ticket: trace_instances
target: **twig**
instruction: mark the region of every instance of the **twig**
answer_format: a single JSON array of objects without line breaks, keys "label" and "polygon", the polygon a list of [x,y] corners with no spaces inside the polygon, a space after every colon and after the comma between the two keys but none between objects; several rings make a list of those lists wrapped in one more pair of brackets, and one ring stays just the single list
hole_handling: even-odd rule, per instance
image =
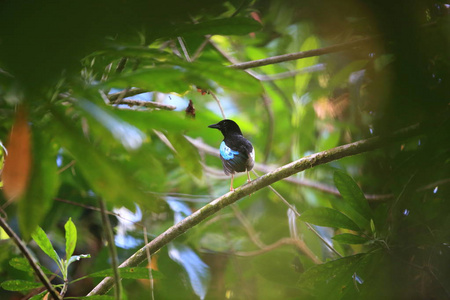
[{"label": "twig", "polygon": [[[189,216],[169,228],[135,253],[120,265],[120,267],[133,267],[138,265],[146,259],[146,248],[149,248],[151,253],[155,253],[168,243],[195,226],[207,218],[229,205],[248,195],[253,193],[276,182],[299,172],[349,156],[380,148],[395,141],[418,135],[420,133],[419,126],[415,125],[396,132],[390,136],[380,137],[375,137],[344,145],[325,151],[313,154],[292,162],[262,176],[216,199],[194,212]],[[87,296],[104,294],[110,289],[114,281],[109,277],[102,280]]]},{"label": "twig", "polygon": [[75,164],[76,162],[77,161],[73,160],[66,165],[60,169],[58,170],[58,174],[59,174],[63,172]]},{"label": "twig", "polygon": [[58,293],[53,286],[42,270],[39,266],[38,263],[28,250],[23,242],[9,226],[5,220],[0,217],[0,225],[7,234],[13,241],[28,261],[30,265],[39,279],[48,291],[53,298],[54,299],[62,299]]},{"label": "twig", "polygon": [[101,212],[102,221],[110,253],[111,261],[111,265],[113,272],[113,277],[115,288],[114,292],[115,294],[115,299],[120,300],[122,293],[122,289],[121,280],[118,268],[118,261],[117,252],[112,231],[111,225],[108,218],[104,201],[101,199],[99,199],[99,203]]},{"label": "twig", "polygon": [[226,117],[223,109],[221,105],[220,101],[216,95],[211,91],[209,91],[209,95],[210,93],[211,95],[216,101],[218,105],[222,115],[223,119],[226,119]]},{"label": "twig", "polygon": [[182,49],[184,55],[187,62],[192,62],[191,58],[190,57],[186,46],[182,38],[183,37],[177,37],[177,39]]},{"label": "twig", "polygon": [[239,220],[246,230],[250,238],[253,242],[256,245],[261,249],[266,247],[266,246],[259,238],[257,234],[254,229],[250,223],[246,218],[244,215],[235,204],[230,205],[237,219]]},{"label": "twig", "polygon": [[175,106],[169,105],[164,104],[151,101],[146,101],[130,99],[121,99],[123,100],[118,100],[114,101],[113,105],[119,104],[123,104],[131,106],[137,106],[155,108],[166,110],[175,110],[176,108]]},{"label": "twig", "polygon": [[304,58],[318,56],[331,53],[338,52],[354,47],[363,45],[368,42],[376,38],[374,37],[367,37],[348,42],[338,44],[326,47],[310,50],[280,55],[257,60],[239,63],[234,64],[229,66],[230,68],[243,70],[251,68],[259,67],[282,62],[290,61]]},{"label": "twig", "polygon": [[[144,93],[148,92],[147,90],[140,88],[133,88],[135,89],[130,89],[124,94],[124,98],[133,96]],[[123,93],[121,92],[123,91],[111,94],[106,95],[108,96],[106,97],[112,102],[116,101],[120,96]]]},{"label": "twig", "polygon": [[254,256],[266,253],[284,245],[292,245],[296,246],[299,250],[307,256],[316,264],[321,264],[322,262],[311,251],[302,240],[291,238],[282,238],[276,242],[265,247],[261,249],[253,251],[244,252],[238,251],[240,252],[234,252],[233,254],[240,256]]}]

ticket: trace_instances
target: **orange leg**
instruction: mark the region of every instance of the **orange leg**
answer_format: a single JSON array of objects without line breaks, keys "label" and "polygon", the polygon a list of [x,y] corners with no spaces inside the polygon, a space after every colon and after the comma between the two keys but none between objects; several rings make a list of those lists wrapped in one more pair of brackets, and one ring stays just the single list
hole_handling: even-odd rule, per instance
[{"label": "orange leg", "polygon": [[230,191],[234,191],[233,184],[234,174],[231,174],[231,178]]}]

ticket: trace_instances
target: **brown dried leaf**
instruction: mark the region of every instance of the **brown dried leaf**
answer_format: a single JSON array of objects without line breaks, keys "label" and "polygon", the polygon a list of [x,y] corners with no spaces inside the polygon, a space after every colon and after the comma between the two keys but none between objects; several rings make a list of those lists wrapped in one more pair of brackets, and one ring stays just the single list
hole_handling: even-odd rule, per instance
[{"label": "brown dried leaf", "polygon": [[19,107],[16,113],[16,116],[14,124],[11,130],[10,136],[7,148],[8,154],[5,158],[3,173],[2,175],[3,179],[3,191],[7,200],[14,200],[23,195],[26,189],[30,174],[31,166],[31,141],[30,129],[27,120],[27,115],[26,111],[23,107]]}]

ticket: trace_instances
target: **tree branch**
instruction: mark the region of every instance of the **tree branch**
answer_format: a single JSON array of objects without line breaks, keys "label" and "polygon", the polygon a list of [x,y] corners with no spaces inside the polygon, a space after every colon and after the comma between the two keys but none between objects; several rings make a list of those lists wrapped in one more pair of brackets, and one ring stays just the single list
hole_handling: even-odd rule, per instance
[{"label": "tree branch", "polygon": [[169,105],[164,104],[151,101],[146,101],[130,99],[122,99],[122,100],[112,103],[110,103],[115,105],[118,104],[123,104],[131,106],[139,106],[144,107],[157,108],[165,110],[175,110],[176,108],[175,106]]},{"label": "tree branch", "polygon": [[348,42],[338,44],[326,47],[294,53],[290,53],[277,56],[270,57],[258,60],[239,63],[234,64],[229,66],[230,68],[243,70],[282,62],[295,60],[310,57],[318,56],[331,53],[338,52],[351,48],[363,45],[369,41],[373,40],[376,37],[367,37]]},{"label": "tree branch", "polygon": [[[148,92],[147,90],[140,88],[129,89],[125,94],[124,92],[123,98],[129,97],[144,93]],[[107,98],[112,102],[116,101],[121,96],[123,91],[107,95]]]},{"label": "tree branch", "polygon": [[[146,259],[146,250],[149,249],[151,253],[155,253],[168,243],[188,230],[222,209],[244,197],[280,180],[307,169],[349,156],[362,153],[382,147],[392,142],[414,136],[420,133],[419,125],[414,125],[396,132],[390,136],[380,137],[375,137],[344,145],[328,150],[313,154],[290,163],[264,175],[212,201],[171,227],[140,249],[134,254],[120,265],[120,267],[133,267],[138,265]],[[114,280],[108,276],[100,282],[87,296],[104,294],[112,287]]]},{"label": "tree branch", "polygon": [[[290,177],[282,179],[288,182],[301,186],[313,188],[322,192],[332,194],[338,197],[342,197],[336,187],[326,184],[305,178],[301,179]],[[191,138],[187,136],[186,137],[190,143],[200,150],[210,155],[219,156],[219,151],[215,148],[208,145],[199,140]],[[385,201],[394,197],[394,194],[365,194],[365,198],[370,201]],[[276,167],[271,167],[267,165],[259,163],[255,163],[254,170],[260,171],[266,173],[268,173],[276,169]],[[204,166],[206,170],[216,176],[222,175],[226,178],[222,170],[217,170],[217,173],[215,173],[216,169],[211,168],[207,166]]]}]

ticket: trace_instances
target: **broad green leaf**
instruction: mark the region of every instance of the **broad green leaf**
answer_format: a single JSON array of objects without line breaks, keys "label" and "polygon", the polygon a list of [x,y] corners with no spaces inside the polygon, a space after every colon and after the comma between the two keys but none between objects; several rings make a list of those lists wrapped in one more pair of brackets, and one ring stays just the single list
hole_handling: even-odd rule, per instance
[{"label": "broad green leaf", "polygon": [[6,290],[11,291],[27,291],[32,289],[37,288],[42,286],[42,284],[43,283],[20,280],[8,280],[10,281],[5,281],[1,283],[1,287]]},{"label": "broad green leaf", "polygon": [[[129,279],[148,279],[149,277],[149,270],[148,268],[138,267],[129,267],[125,268],[119,268],[120,277],[122,278]],[[114,276],[113,271],[112,269],[109,269],[97,272],[88,275],[88,277],[110,277]],[[152,277],[155,278],[163,278],[162,274],[158,271],[154,270],[152,270]]]},{"label": "broad green leaf", "polygon": [[178,36],[187,34],[206,35],[242,35],[250,33],[261,29],[261,24],[254,20],[249,18],[237,17],[232,17],[234,18],[219,19],[207,21],[196,24],[187,24],[180,27],[175,30],[174,36]]},{"label": "broad green leaf", "polygon": [[369,241],[365,238],[361,236],[348,233],[342,233],[344,234],[335,235],[332,239],[340,243],[345,244],[363,244]]},{"label": "broad green leaf", "polygon": [[58,264],[59,264],[60,260],[59,256],[58,256],[46,234],[43,230],[42,228],[38,227],[31,235],[33,239],[42,250],[45,253],[51,258]]},{"label": "broad green leaf", "polygon": [[65,225],[65,229],[66,249],[66,259],[69,259],[72,255],[76,246],[77,238],[77,231],[75,226],[70,217],[69,219]]},{"label": "broad green leaf", "polygon": [[365,254],[359,254],[342,258],[315,266],[309,269],[301,275],[299,282],[300,284],[300,288],[306,290],[319,299],[340,299],[344,291],[344,288],[348,288],[352,283],[352,275],[354,274],[358,264],[365,256]]},{"label": "broad green leaf", "polygon": [[[337,205],[340,205],[341,211],[349,217],[356,223],[363,228],[368,228],[370,219],[372,219],[372,213],[367,200],[365,198],[364,194],[354,180],[350,176],[345,173],[337,170],[334,174],[334,182],[339,191],[342,196],[344,201],[336,201]],[[363,221],[360,216],[364,217]]]},{"label": "broad green leaf", "polygon": [[262,86],[259,81],[254,78],[242,70],[237,70],[213,63],[195,62],[196,63],[183,64],[183,68],[184,66],[190,74],[194,75],[194,78],[202,78],[206,82],[213,80],[221,87],[240,92],[250,94],[258,94],[262,93]]},{"label": "broad green leaf", "polygon": [[146,138],[145,134],[139,129],[120,119],[116,116],[112,114],[107,110],[103,109],[95,104],[89,101],[82,99],[77,100],[77,104],[89,114],[93,119],[104,127],[116,140],[120,141],[123,146],[128,150],[134,150],[138,149],[142,145]]},{"label": "broad green leaf", "polygon": [[181,166],[187,171],[196,177],[201,179],[202,173],[202,167],[200,163],[200,157],[198,152],[196,148],[192,144],[187,141],[185,137],[180,134],[167,134],[166,136],[174,147],[176,151],[176,155]]},{"label": "broad green leaf", "polygon": [[55,136],[64,148],[68,150],[76,160],[76,167],[80,169],[85,178],[96,194],[103,196],[108,201],[110,201],[118,205],[125,206],[131,210],[135,210],[134,202],[140,202],[146,199],[149,209],[156,207],[156,198],[142,192],[135,181],[126,179],[132,177],[125,171],[126,168],[121,167],[119,162],[113,161],[107,156],[102,153],[82,135],[79,129],[68,122],[56,110],[52,110],[56,118],[53,129]]},{"label": "broad green leaf", "polygon": [[22,257],[15,257],[17,258],[12,258],[9,262],[10,265],[15,269],[27,272],[33,272],[33,270],[30,265],[27,259]]},{"label": "broad green leaf", "polygon": [[[27,259],[23,257],[15,257],[17,258],[12,258],[9,262],[9,263],[13,268],[26,272],[34,272]],[[39,266],[43,271],[46,274],[53,274],[55,273],[51,271],[45,267],[39,264]]]},{"label": "broad green leaf", "polygon": [[321,226],[339,228],[343,228],[352,230],[359,231],[360,229],[357,224],[350,219],[346,216],[338,211],[334,209],[323,207],[313,208],[308,210],[301,214],[300,218],[301,220],[312,224]]},{"label": "broad green leaf", "polygon": [[127,88],[131,86],[142,88],[152,91],[156,91],[168,93],[177,93],[181,94],[189,90],[190,84],[207,85],[207,83],[197,77],[196,80],[188,75],[186,69],[178,67],[159,66],[152,68],[140,70],[131,73],[121,74],[111,78],[104,84],[112,88]]},{"label": "broad green leaf", "polygon": [[56,162],[56,153],[57,149],[54,145],[53,141],[48,136],[43,134],[42,128],[33,128],[32,132],[33,148],[32,154],[33,158],[31,176],[25,196],[19,202],[18,208],[19,216],[19,223],[21,232],[25,240],[28,240],[31,234],[42,221],[50,208],[54,197],[56,195],[59,185],[59,181]]}]

